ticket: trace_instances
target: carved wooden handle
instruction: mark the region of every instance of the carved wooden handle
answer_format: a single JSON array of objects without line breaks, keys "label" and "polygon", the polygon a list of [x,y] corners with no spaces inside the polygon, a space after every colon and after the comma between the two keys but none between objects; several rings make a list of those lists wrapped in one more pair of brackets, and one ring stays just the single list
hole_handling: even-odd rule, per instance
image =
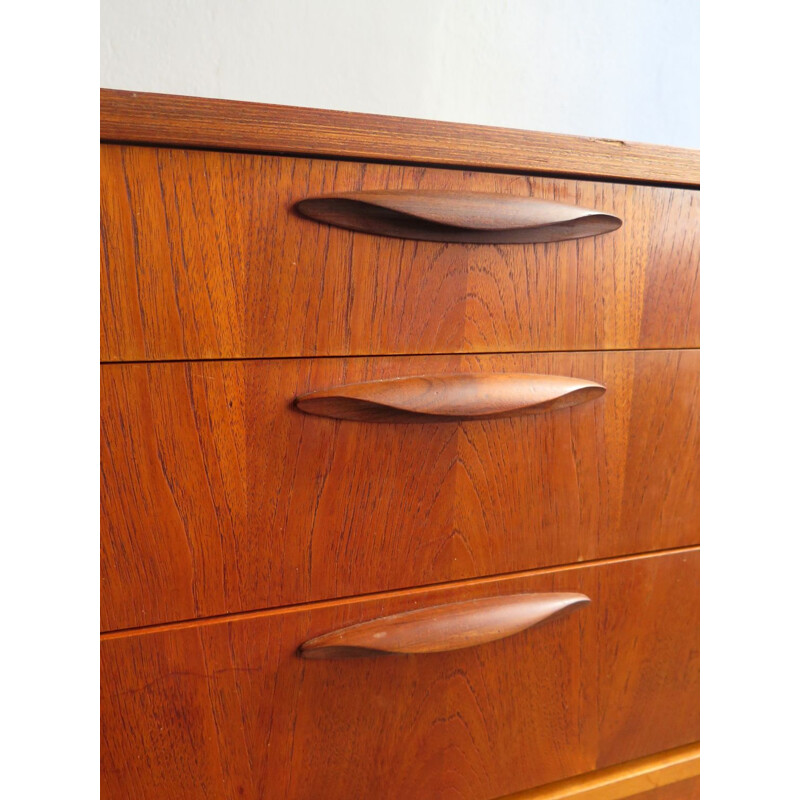
[{"label": "carved wooden handle", "polygon": [[436,241],[476,243],[530,243],[559,241],[598,235],[618,229],[623,222],[618,217],[596,210],[532,198],[485,193],[407,190],[374,190],[327,195],[302,200],[295,207],[305,216],[331,225],[378,235]]},{"label": "carved wooden handle", "polygon": [[596,398],[606,392],[603,385],[583,379],[560,376],[513,373],[486,375],[480,374],[430,375],[407,377],[347,385],[301,395],[295,401],[298,408],[307,413],[341,419],[378,422],[414,422],[486,419],[529,415],[574,405]]},{"label": "carved wooden handle", "polygon": [[312,639],[301,645],[299,652],[302,657],[316,659],[350,657],[396,653],[401,654],[441,652],[466,648],[507,637],[548,620],[562,616],[590,602],[587,596],[577,593],[555,593],[535,594],[531,593],[481,599],[436,606],[381,618],[341,629]]}]

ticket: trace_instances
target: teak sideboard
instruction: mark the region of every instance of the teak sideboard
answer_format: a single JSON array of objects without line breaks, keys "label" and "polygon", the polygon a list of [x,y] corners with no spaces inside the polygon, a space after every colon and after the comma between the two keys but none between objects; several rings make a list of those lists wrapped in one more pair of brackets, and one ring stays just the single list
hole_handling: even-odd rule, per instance
[{"label": "teak sideboard", "polygon": [[561,798],[683,800],[699,797],[699,155],[696,151],[447,123],[105,90],[101,92],[101,778],[104,798],[273,800]]}]

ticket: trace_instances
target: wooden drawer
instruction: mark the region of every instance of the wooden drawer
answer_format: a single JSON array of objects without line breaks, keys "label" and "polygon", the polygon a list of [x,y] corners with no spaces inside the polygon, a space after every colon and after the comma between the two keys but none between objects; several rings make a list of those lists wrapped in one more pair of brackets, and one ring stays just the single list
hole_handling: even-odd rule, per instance
[{"label": "wooden drawer", "polygon": [[[698,543],[699,468],[698,457],[698,351],[628,352],[330,359],[107,365],[102,366],[102,621],[107,630],[395,589]],[[500,374],[521,372],[581,377],[606,385],[605,395],[574,406],[527,417],[409,424],[347,421],[303,414],[291,405],[299,393],[361,381],[434,373]]]},{"label": "wooden drawer", "polygon": [[[101,359],[123,360],[544,350],[670,348],[696,347],[699,343],[699,192],[692,190],[442,169],[108,144],[101,147]],[[623,219],[621,229],[595,237],[548,244],[459,244],[399,239],[353,232],[300,217],[293,207],[299,200],[324,193],[386,188],[484,192],[557,201],[605,211]]]},{"label": "wooden drawer", "polygon": [[[171,626],[150,631],[107,634],[102,640],[102,779],[104,796],[118,798],[321,798],[456,798],[486,800],[699,740],[698,669],[699,553],[693,549],[496,579]],[[448,652],[310,661],[298,656],[298,647],[311,637],[378,617],[431,606],[527,592],[580,592],[592,601],[570,614],[500,640]]]}]

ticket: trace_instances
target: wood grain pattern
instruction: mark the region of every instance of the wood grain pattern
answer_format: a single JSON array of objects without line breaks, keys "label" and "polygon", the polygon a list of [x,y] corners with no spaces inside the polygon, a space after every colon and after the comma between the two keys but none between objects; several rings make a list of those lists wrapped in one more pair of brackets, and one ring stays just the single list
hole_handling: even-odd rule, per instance
[{"label": "wood grain pattern", "polygon": [[599,235],[618,229],[623,222],[619,218],[594,209],[586,209],[563,203],[555,203],[532,198],[512,197],[498,193],[385,190],[371,190],[308,198],[295,205],[298,211],[309,218],[340,227],[372,234],[429,241],[501,244],[554,242]]},{"label": "wood grain pattern", "polygon": [[565,408],[597,398],[605,392],[605,387],[592,381],[562,376],[511,373],[491,374],[424,375],[347,385],[303,394],[294,403],[303,412],[339,419],[378,422],[438,422],[522,416]]},{"label": "wood grain pattern", "polygon": [[681,747],[554,783],[506,796],[497,800],[622,800],[627,797],[642,800],[687,800],[694,796],[693,787],[699,787],[700,747],[698,743]]},{"label": "wood grain pattern", "polygon": [[[698,551],[691,551],[489,581],[479,588],[443,587],[385,599],[373,598],[257,614],[244,619],[184,625],[162,631],[107,635],[101,645],[102,693],[102,789],[105,797],[137,800],[210,797],[349,800],[353,798],[486,800],[698,741]],[[594,598],[581,612],[503,640],[452,653],[310,662],[297,656],[298,644],[327,630],[427,605],[514,593],[578,591]],[[616,735],[623,727],[631,732],[624,740]]]},{"label": "wood grain pattern", "polygon": [[[697,191],[509,175],[239,154],[105,145],[101,149],[101,354],[104,361],[234,358],[242,357],[665,348],[699,346],[699,195]],[[494,192],[513,197],[532,197],[600,209],[624,219],[621,229],[598,237],[548,244],[447,244],[373,236],[320,224],[296,214],[292,206],[311,195],[368,189],[397,189]]]},{"label": "wood grain pattern", "polygon": [[576,610],[591,601],[585,595],[574,593],[528,593],[432,606],[372,620],[321,635],[302,644],[298,653],[303,657],[312,659],[362,657],[384,654],[417,654],[449,651],[475,646],[510,636]]},{"label": "wood grain pattern", "polygon": [[[107,630],[373,592],[698,543],[699,490],[698,435],[699,352],[695,351],[293,360],[110,365],[101,367],[101,529],[102,625]],[[608,391],[596,401],[540,415],[507,419],[420,425],[376,425],[310,416],[292,409],[295,396],[322,387],[422,373],[513,373],[521,371],[579,377],[606,385]]]},{"label": "wood grain pattern", "polygon": [[234,101],[100,89],[101,140],[231,150],[289,153],[523,171],[534,171],[652,182],[700,185],[699,150],[472,125]]},{"label": "wood grain pattern", "polygon": [[[699,562],[698,537],[699,220],[697,152],[524,132],[273,106],[101,91],[101,151],[101,357],[102,366],[101,704],[103,796],[141,800],[357,798],[483,800],[520,792],[519,798],[680,800],[698,799],[699,669]],[[549,375],[550,384],[533,389],[519,374]],[[575,218],[575,206],[602,212]],[[531,228],[532,197],[541,213]]]}]

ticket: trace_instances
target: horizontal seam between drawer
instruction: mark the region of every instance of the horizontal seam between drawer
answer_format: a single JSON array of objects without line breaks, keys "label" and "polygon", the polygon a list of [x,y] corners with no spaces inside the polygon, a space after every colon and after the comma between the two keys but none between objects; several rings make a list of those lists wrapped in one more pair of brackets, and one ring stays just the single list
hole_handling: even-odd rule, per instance
[{"label": "horizontal seam between drawer", "polygon": [[308,612],[344,604],[414,595],[437,589],[472,587],[516,579],[569,571],[672,554],[699,552],[700,544],[642,552],[528,570],[441,582],[410,587],[284,605],[208,616],[105,631],[100,633],[101,642],[133,636],[205,626],[293,612]]},{"label": "horizontal seam between drawer", "polygon": [[350,155],[338,155],[334,152],[306,150],[290,151],[275,149],[260,149],[172,144],[165,144],[154,141],[111,138],[100,138],[100,144],[128,147],[141,147],[188,151],[229,153],[258,156],[345,162],[466,172],[578,181],[582,182],[618,184],[695,191],[700,191],[700,183],[675,182],[668,179],[655,179],[616,177],[609,175],[567,171],[508,168],[500,166],[472,166],[464,162],[450,162],[420,159],[384,159],[376,157],[362,157]]},{"label": "horizontal seam between drawer", "polygon": [[427,358],[460,356],[464,357],[481,356],[544,355],[575,354],[636,353],[679,352],[692,352],[701,350],[697,347],[649,348],[570,349],[549,350],[471,351],[440,352],[390,353],[373,354],[367,353],[292,356],[278,355],[254,356],[228,356],[191,358],[187,357],[120,360],[100,360],[100,366],[165,363],[258,361],[328,359],[370,359],[393,358]]}]

